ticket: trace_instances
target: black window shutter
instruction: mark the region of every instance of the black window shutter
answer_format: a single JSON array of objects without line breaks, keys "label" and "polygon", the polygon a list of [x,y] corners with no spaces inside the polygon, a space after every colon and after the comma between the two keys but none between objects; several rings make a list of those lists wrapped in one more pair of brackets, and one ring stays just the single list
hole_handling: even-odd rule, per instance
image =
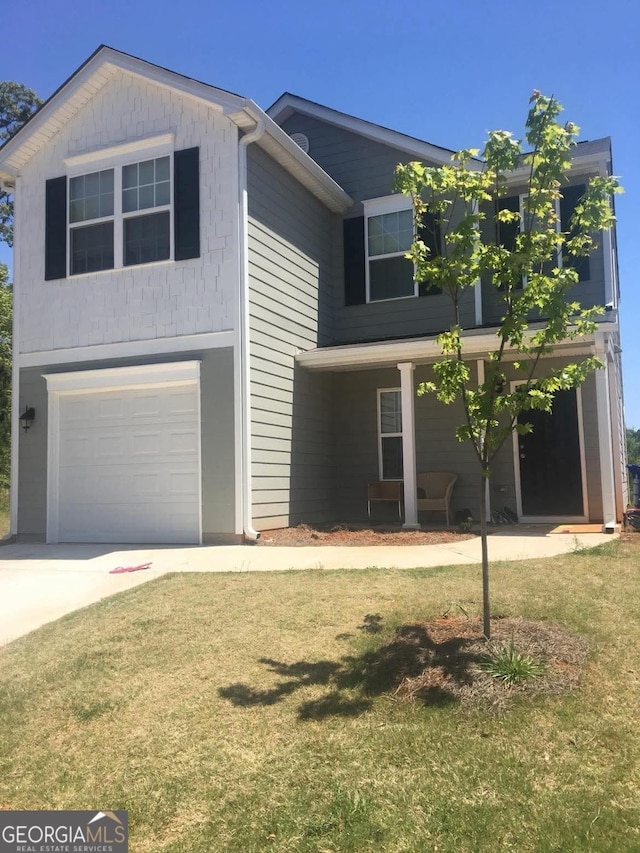
[{"label": "black window shutter", "polygon": [[[499,222],[499,243],[510,252],[514,252],[516,238],[520,231],[520,222],[518,220],[510,222]],[[518,195],[500,199],[498,209],[501,210],[507,210],[513,212],[520,212],[519,199]]]},{"label": "black window shutter", "polygon": [[[432,256],[439,256],[442,254],[441,239],[441,229],[439,219],[430,212],[426,212],[423,217],[423,221],[419,231],[419,237],[430,251]],[[443,292],[441,288],[427,281],[421,281],[418,286],[419,296],[437,295]]]},{"label": "black window shutter", "polygon": [[345,291],[345,305],[357,305],[366,303],[365,263],[364,224],[364,216],[345,220],[343,224],[344,244],[344,269]]},{"label": "black window shutter", "polygon": [[174,219],[175,257],[176,261],[200,257],[200,209],[199,186],[199,147],[174,152]]},{"label": "black window shutter", "polygon": [[45,206],[45,280],[54,280],[66,277],[67,271],[66,257],[67,207],[67,178],[64,176],[46,181]]},{"label": "black window shutter", "polygon": [[[520,212],[520,199],[518,195],[498,199],[496,209],[496,218],[494,228],[497,226],[498,240],[498,245],[502,246],[510,252],[514,252],[516,247],[516,238],[520,232],[521,223],[519,219],[511,222],[504,222],[497,220],[497,211],[506,210],[518,213]],[[522,289],[523,285],[522,278],[513,285],[514,290]],[[505,285],[500,285],[498,289],[501,291],[505,291]]]},{"label": "black window shutter", "polygon": [[[562,232],[569,232],[570,228],[570,221],[577,204],[586,192],[586,185],[582,184],[563,188],[560,203],[560,217],[561,221],[560,225]],[[571,257],[565,252],[563,256],[563,263],[567,266],[573,267],[578,273],[579,277],[579,281],[586,281],[590,279],[590,262],[589,257]]]}]

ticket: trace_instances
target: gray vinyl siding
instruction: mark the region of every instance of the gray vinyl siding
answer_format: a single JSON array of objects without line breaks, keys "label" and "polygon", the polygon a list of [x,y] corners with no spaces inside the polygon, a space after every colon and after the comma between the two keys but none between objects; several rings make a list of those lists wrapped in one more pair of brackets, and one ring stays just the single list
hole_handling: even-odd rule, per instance
[{"label": "gray vinyl siding", "polygon": [[[336,466],[335,493],[336,514],[341,520],[350,521],[364,520],[367,516],[367,483],[379,480],[377,393],[380,388],[400,388],[400,374],[396,368],[336,373],[334,377],[334,425]],[[458,442],[455,435],[455,427],[464,421],[461,407],[443,405],[430,394],[415,399],[416,447],[416,466],[418,472],[439,471],[451,471],[458,475],[451,502],[452,511],[465,508],[470,509],[475,518],[479,518],[479,471],[471,444]],[[382,504],[374,508],[372,515],[377,520],[393,520],[397,515],[394,506]],[[430,367],[418,367],[415,372],[416,385],[433,377]],[[421,521],[441,520],[433,516],[421,517]]]},{"label": "gray vinyl siding", "polygon": [[362,212],[361,201],[388,195],[393,192],[394,170],[398,163],[406,163],[416,159],[408,153],[387,145],[371,140],[350,131],[296,112],[282,123],[282,128],[290,135],[294,133],[304,133],[309,139],[309,155],[358,203],[354,211]]},{"label": "gray vinyl siding", "polygon": [[47,414],[48,406],[46,384],[42,376],[44,369],[20,370],[19,412],[23,412],[26,406],[32,406],[35,410],[35,420],[27,433],[20,430],[19,440],[18,527],[18,534],[21,538],[44,541],[46,536],[47,442],[48,419]]},{"label": "gray vinyl siding", "polygon": [[[363,215],[362,201],[393,194],[394,170],[399,163],[406,163],[415,158],[400,150],[365,138],[351,132],[301,114],[294,114],[282,124],[287,133],[303,132],[309,139],[309,153],[329,175],[349,193],[356,203],[348,213],[348,217]],[[434,334],[448,328],[453,322],[450,299],[443,294],[345,306],[343,272],[340,267],[335,284],[333,306],[333,340],[338,343],[379,340],[389,338],[418,336]],[[473,290],[469,290],[463,297],[461,303],[461,323],[464,328],[475,326],[475,307]]]},{"label": "gray vinyl siding", "polygon": [[233,349],[223,348],[195,352],[170,354],[145,358],[126,359],[44,366],[20,370],[20,412],[28,405],[36,409],[36,418],[30,430],[19,435],[18,536],[25,540],[43,541],[46,537],[47,491],[47,418],[48,404],[46,384],[42,374],[190,360],[201,360],[201,445],[202,467],[202,516],[204,541],[230,540],[235,534],[235,454]]},{"label": "gray vinyl siding", "polygon": [[248,150],[249,236],[252,496],[253,526],[260,531],[305,521],[319,523],[332,516],[331,395],[331,376],[305,372],[295,365],[295,353],[331,342],[331,298],[339,245],[340,220],[255,145]]}]

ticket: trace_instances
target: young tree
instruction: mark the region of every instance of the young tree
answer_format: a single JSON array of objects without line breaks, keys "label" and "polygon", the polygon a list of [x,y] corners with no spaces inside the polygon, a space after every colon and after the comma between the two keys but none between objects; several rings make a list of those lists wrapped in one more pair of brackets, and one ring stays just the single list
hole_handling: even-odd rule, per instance
[{"label": "young tree", "polygon": [[[0,145],[12,136],[29,118],[42,102],[35,92],[22,84],[9,81],[0,82]],[[0,191],[0,239],[11,246],[13,242],[13,202],[7,193]]]},{"label": "young tree", "polygon": [[[462,400],[466,421],[457,428],[458,441],[471,441],[479,466],[483,595],[483,632],[490,638],[490,606],[485,487],[495,455],[515,429],[521,435],[533,429],[518,416],[531,409],[551,411],[555,392],[576,387],[594,370],[603,365],[593,357],[552,369],[543,359],[560,342],[595,332],[599,307],[584,308],[568,294],[579,278],[575,266],[579,258],[589,255],[594,245],[593,233],[613,226],[611,195],[621,191],[616,178],[593,177],[575,209],[567,231],[561,232],[557,209],[570,164],[570,152],[580,128],[572,123],[560,124],[561,104],[536,92],[531,97],[525,132],[528,154],[509,131],[490,132],[479,163],[477,148],[456,152],[450,165],[429,168],[418,161],[396,167],[396,189],[412,197],[417,233],[408,257],[414,261],[417,279],[438,287],[451,298],[453,321],[449,330],[438,337],[443,358],[434,365],[435,381],[420,384],[418,394],[433,393],[445,405]],[[478,385],[465,359],[460,314],[461,295],[483,278],[492,280],[502,311],[495,350],[487,354],[484,381]],[[499,199],[507,194],[508,176],[519,169],[527,186],[523,212],[501,209]],[[516,362],[509,361],[521,378],[511,391],[505,371],[506,356],[512,359],[516,353]],[[442,244],[434,251],[437,241],[427,234],[438,225]],[[484,208],[491,205],[493,226],[488,230]],[[534,317],[543,321],[529,325]]]}]

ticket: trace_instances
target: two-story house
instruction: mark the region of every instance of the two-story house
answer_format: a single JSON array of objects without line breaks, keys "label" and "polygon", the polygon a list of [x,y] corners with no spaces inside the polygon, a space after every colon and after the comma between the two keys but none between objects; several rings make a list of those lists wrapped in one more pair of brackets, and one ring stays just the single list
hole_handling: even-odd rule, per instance
[{"label": "two-story house", "polygon": [[[413,230],[409,201],[391,192],[395,164],[419,159],[430,164],[447,163],[452,152],[287,94],[265,112],[251,101],[101,46],[0,151],[0,181],[15,197],[15,285],[12,531],[20,537],[57,542],[197,542],[252,539],[262,530],[297,523],[353,520],[366,516],[369,480],[413,479],[416,471],[449,470],[459,474],[453,504],[478,512],[478,476],[471,450],[454,438],[460,412],[414,392],[440,354],[434,337],[451,322],[447,298],[414,283],[411,264],[404,258]],[[607,232],[580,274],[580,301],[608,306],[596,335],[558,348],[554,359],[570,359],[597,352],[606,364],[577,391],[565,394],[550,416],[542,416],[526,448],[514,439],[495,464],[489,497],[496,506],[509,506],[522,520],[590,520],[611,527],[624,511],[624,452],[615,235]],[[462,307],[466,354],[481,379],[499,315],[492,284],[479,282]],[[562,215],[566,219],[588,176],[610,172],[609,139],[577,145]],[[405,487],[405,524],[417,523],[416,494]],[[518,205],[522,189],[515,174],[509,204]]]}]

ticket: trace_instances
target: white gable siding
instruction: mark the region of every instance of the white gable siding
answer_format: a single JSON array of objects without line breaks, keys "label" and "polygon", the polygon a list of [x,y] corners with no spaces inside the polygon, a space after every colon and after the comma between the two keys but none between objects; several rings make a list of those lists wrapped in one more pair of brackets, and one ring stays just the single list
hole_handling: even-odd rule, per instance
[{"label": "white gable siding", "polygon": [[[118,73],[24,168],[20,176],[16,199],[16,285],[19,290],[19,352],[29,352],[222,331],[234,327],[234,303],[238,285],[237,244],[237,129],[223,114],[179,93],[166,90],[126,73]],[[198,146],[200,150],[200,213],[201,257],[186,261],[161,263],[113,270],[51,281],[44,281],[45,180],[66,174],[64,158],[146,137],[168,133],[175,134],[175,150]],[[95,171],[99,166],[89,165],[86,172]]]}]

